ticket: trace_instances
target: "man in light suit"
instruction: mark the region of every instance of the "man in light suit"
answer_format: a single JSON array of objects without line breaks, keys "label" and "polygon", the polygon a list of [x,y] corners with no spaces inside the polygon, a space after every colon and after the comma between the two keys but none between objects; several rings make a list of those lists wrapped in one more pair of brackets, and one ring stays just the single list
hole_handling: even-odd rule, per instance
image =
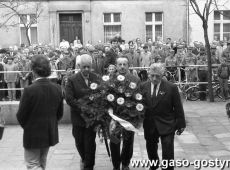
[{"label": "man in light suit", "polygon": [[23,129],[23,145],[25,150],[24,154],[26,165],[28,170],[45,170],[48,151],[50,146],[53,146],[57,144],[59,140],[58,137],[58,122],[63,115],[63,99],[61,89],[59,85],[53,83],[47,78],[51,72],[50,64],[48,60],[45,56],[37,55],[33,57],[31,64],[33,73],[35,80],[33,84],[25,88],[22,96],[20,102],[19,109],[16,116],[19,123]]},{"label": "man in light suit", "polygon": [[78,105],[77,100],[78,100],[85,96],[89,94],[89,88],[91,83],[95,83],[99,84],[100,82],[100,78],[95,74],[91,72],[92,64],[92,57],[87,54],[84,54],[80,56],[79,63],[80,71],[75,74],[69,78],[68,79],[67,81],[65,95],[67,104],[70,105],[71,111],[71,119],[73,127],[72,129],[72,133],[75,139],[75,144],[81,158],[81,170],[93,170],[94,164],[95,164],[95,160],[96,142],[95,144],[96,133],[93,128],[94,127],[86,127],[86,123],[85,122],[81,116],[81,110],[79,106]]},{"label": "man in light suit", "polygon": [[[184,112],[183,107],[179,93],[176,85],[172,83],[162,79],[163,74],[165,69],[161,63],[155,63],[150,66],[149,73],[148,72],[150,81],[148,81],[141,85],[142,92],[146,108],[145,116],[143,124],[144,130],[144,134],[146,142],[146,146],[149,159],[158,161],[158,165],[150,167],[150,170],[156,170],[159,166],[159,157],[157,152],[158,148],[159,137],[161,139],[162,151],[162,159],[167,161],[174,160],[174,139],[175,131],[179,136],[183,131],[186,126]],[[173,170],[175,168],[170,166],[165,169],[169,170]]]}]

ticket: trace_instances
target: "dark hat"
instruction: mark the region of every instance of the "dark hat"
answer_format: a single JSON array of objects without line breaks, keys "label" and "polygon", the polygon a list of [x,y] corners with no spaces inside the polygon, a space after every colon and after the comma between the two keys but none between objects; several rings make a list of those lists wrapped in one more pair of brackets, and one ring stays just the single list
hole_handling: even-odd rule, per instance
[{"label": "dark hat", "polygon": [[144,44],[143,49],[147,49],[148,47],[149,46],[145,45]]}]

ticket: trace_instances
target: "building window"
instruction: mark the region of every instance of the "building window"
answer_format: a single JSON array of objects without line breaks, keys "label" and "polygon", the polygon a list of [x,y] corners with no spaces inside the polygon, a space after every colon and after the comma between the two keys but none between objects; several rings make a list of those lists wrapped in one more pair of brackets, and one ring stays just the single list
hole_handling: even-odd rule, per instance
[{"label": "building window", "polygon": [[106,43],[110,42],[110,41],[116,34],[120,34],[121,36],[121,13],[104,13],[104,42]]},{"label": "building window", "polygon": [[26,33],[26,26],[30,25],[28,30],[28,34],[31,44],[37,44],[38,40],[37,42],[37,18],[35,14],[22,14],[20,18],[20,43],[23,44],[27,45],[29,44],[27,40]]},{"label": "building window", "polygon": [[159,36],[163,38],[163,14],[164,13],[160,12],[151,13],[153,12],[148,12],[146,13],[145,14],[145,19],[146,35],[146,40],[147,42],[149,38],[150,39],[156,41],[156,38]]},{"label": "building window", "polygon": [[222,40],[226,41],[230,40],[230,10],[226,10],[224,11],[214,11],[214,39],[215,37],[219,40]]}]

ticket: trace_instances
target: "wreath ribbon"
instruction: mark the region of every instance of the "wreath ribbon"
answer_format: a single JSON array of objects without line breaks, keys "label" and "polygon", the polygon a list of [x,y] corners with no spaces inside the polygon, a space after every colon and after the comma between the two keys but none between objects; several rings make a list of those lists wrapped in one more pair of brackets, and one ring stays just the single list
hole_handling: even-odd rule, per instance
[{"label": "wreath ribbon", "polygon": [[126,129],[126,130],[131,131],[138,133],[140,131],[132,125],[132,124],[125,120],[120,118],[113,114],[113,110],[111,109],[109,109],[108,112],[111,117],[111,118],[120,123],[120,125]]}]

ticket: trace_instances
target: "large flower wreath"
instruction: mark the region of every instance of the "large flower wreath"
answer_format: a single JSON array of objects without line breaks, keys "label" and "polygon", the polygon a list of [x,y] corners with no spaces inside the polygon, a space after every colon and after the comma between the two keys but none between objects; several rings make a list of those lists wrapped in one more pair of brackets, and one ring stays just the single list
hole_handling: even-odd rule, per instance
[{"label": "large flower wreath", "polygon": [[[116,135],[125,128],[127,130],[135,131],[139,128],[142,123],[144,115],[144,108],[142,96],[138,87],[136,83],[122,75],[116,75],[111,78],[108,76],[103,76],[100,84],[93,82],[90,85],[90,90],[89,94],[82,98],[78,100],[78,104],[81,109],[82,113],[81,115],[85,121],[87,127],[93,127],[98,130],[102,128],[104,138],[108,138],[112,135]],[[116,126],[111,126],[111,122],[116,122]]]}]

